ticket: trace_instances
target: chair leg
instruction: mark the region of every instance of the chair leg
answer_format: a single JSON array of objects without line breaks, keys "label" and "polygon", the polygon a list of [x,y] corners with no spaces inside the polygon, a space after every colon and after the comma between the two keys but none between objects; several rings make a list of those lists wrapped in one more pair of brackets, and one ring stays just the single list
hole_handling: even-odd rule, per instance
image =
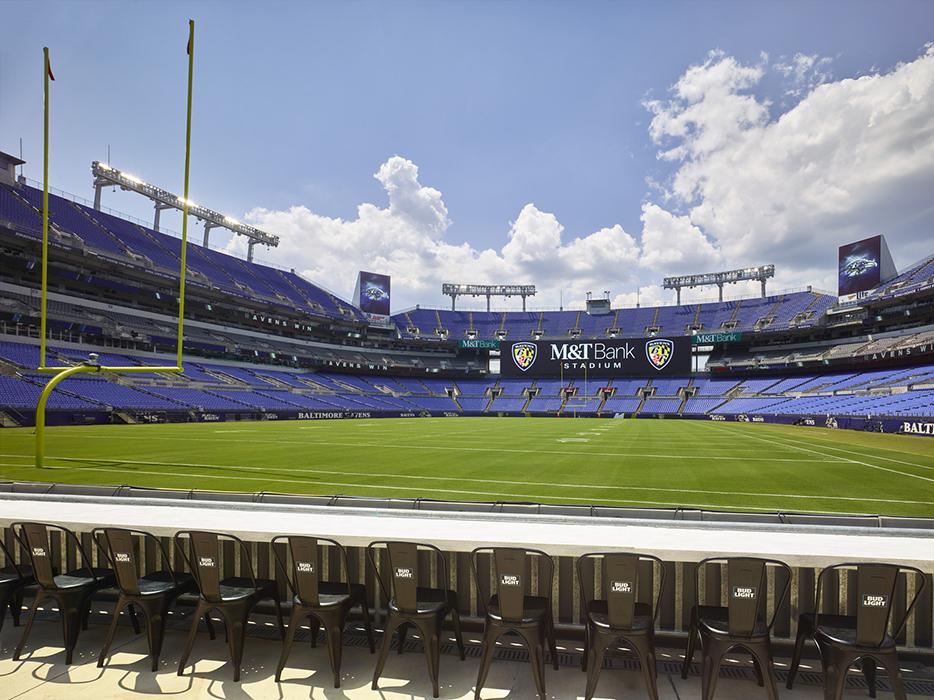
[{"label": "chair leg", "polygon": [[89,608],[88,603],[89,595],[83,599],[75,595],[66,594],[59,599],[62,618],[63,633],[66,655],[65,664],[72,664],[74,649],[77,643],[79,634],[88,616],[83,612]]},{"label": "chair leg", "polygon": [[[211,620],[209,612],[206,612],[203,616],[204,622],[209,635],[209,639],[213,641],[216,639],[216,635],[213,624]],[[195,625],[199,624],[198,623],[199,618],[196,614],[195,619]]]},{"label": "chair leg", "polygon": [[128,607],[128,614],[135,634],[141,634],[141,627],[138,618],[135,605],[131,604]]},{"label": "chair leg", "polygon": [[894,649],[888,653],[879,655],[876,659],[884,668],[888,677],[894,695],[896,700],[906,700],[906,695],[900,670],[896,651]]},{"label": "chair leg", "polygon": [[329,659],[334,679],[334,688],[340,688],[340,674],[342,655],[343,619],[326,626],[327,647]]},{"label": "chair leg", "polygon": [[648,694],[651,700],[658,700],[657,675],[657,668],[656,659],[654,651],[654,639],[649,635],[635,637],[626,641],[635,649],[638,656],[645,685]]},{"label": "chair leg", "polygon": [[23,607],[24,589],[20,588],[13,596],[10,605],[11,614],[13,621],[13,625],[18,627],[20,625],[22,608]]},{"label": "chair leg", "polygon": [[280,633],[280,638],[284,639],[285,635],[285,628],[280,597],[277,592],[271,597],[274,601],[276,610],[277,622]]},{"label": "chair leg", "polygon": [[440,632],[440,619],[436,618],[432,620],[422,621],[416,625],[420,635],[421,635],[430,679],[432,683],[433,693],[433,697],[437,698],[439,695],[439,665],[440,643],[439,630]]},{"label": "chair leg", "polygon": [[696,613],[692,610],[688,633],[687,643],[687,647],[681,674],[682,679],[687,679],[689,672],[690,666],[693,660],[695,649],[695,643],[698,633],[696,618]]},{"label": "chair leg", "polygon": [[375,643],[370,613],[368,607],[367,602],[364,598],[360,604],[366,634],[369,648],[371,654],[375,654]]},{"label": "chair leg", "polygon": [[549,607],[547,618],[547,634],[552,662],[553,668],[555,671],[559,670],[556,642],[555,630],[551,611]]},{"label": "chair leg", "polygon": [[799,667],[804,646],[806,639],[811,635],[809,623],[804,622],[806,618],[802,615],[799,620],[794,650],[786,682],[786,688],[791,690]]},{"label": "chair leg", "polygon": [[853,659],[843,651],[829,646],[820,649],[824,679],[824,700],[840,700],[843,694],[846,678],[847,670]]},{"label": "chair leg", "polygon": [[726,652],[728,647],[712,639],[704,639],[702,645],[702,700],[712,700],[717,683],[721,661]]},{"label": "chair leg", "polygon": [[762,642],[749,646],[748,649],[752,655],[754,663],[760,672],[759,675],[766,689],[769,700],[778,700],[778,691],[773,670],[773,662],[769,639],[765,638]]},{"label": "chair leg", "polygon": [[120,612],[130,603],[122,594],[117,602],[113,612],[112,619],[102,648],[99,654],[97,665],[98,668],[102,668],[104,665],[117,630]]},{"label": "chair leg", "polygon": [[252,605],[248,603],[229,607],[223,611],[227,630],[229,651],[234,670],[234,682],[240,682],[241,667],[246,631],[246,624]]},{"label": "chair leg", "polygon": [[476,686],[474,696],[475,700],[480,700],[480,693],[487,678],[495,649],[495,644],[500,631],[487,620],[484,633],[484,637],[482,645],[482,653]]},{"label": "chair leg", "polygon": [[12,660],[18,661],[23,648],[31,631],[37,610],[40,604],[46,597],[43,591],[39,590],[36,595],[32,606],[29,611],[24,629],[19,642],[13,653]]},{"label": "chair leg", "polygon": [[281,682],[281,675],[286,663],[297,631],[304,616],[294,608],[293,609],[287,629],[275,675],[275,682]]},{"label": "chair leg", "polygon": [[371,685],[372,690],[378,690],[378,681],[386,662],[390,649],[391,643],[395,628],[400,622],[391,612],[388,612],[382,641]]},{"label": "chair leg", "polygon": [[312,648],[317,648],[317,640],[321,627],[320,620],[315,616],[311,616],[309,623],[310,633],[310,643]]},{"label": "chair leg", "polygon": [[529,656],[531,661],[533,677],[539,697],[543,700],[547,698],[545,688],[544,667],[545,663],[544,654],[544,640],[538,640],[537,642],[529,646]]},{"label": "chair leg", "polygon": [[[9,606],[12,615],[13,615],[16,593],[10,591],[9,587],[3,586],[5,587],[0,588],[0,631],[2,631],[3,623],[6,615],[6,611]],[[14,627],[16,623],[16,621],[14,617]]]},{"label": "chair leg", "polygon": [[[204,601],[199,601],[197,609],[192,618],[192,622],[183,652],[179,660],[177,671],[177,676],[182,676],[189,656],[195,642],[200,621],[202,617],[208,621],[210,609]],[[209,630],[214,630],[209,622]],[[212,633],[212,639],[214,638]]]},{"label": "chair leg", "polygon": [[876,662],[872,657],[866,656],[861,659],[861,669],[867,682],[870,698],[876,698]]},{"label": "chair leg", "polygon": [[407,630],[408,626],[408,622],[403,622],[398,629],[398,641],[397,652],[399,655],[403,654],[404,647],[406,639]]},{"label": "chair leg", "polygon": [[460,661],[465,661],[465,648],[462,633],[459,614],[458,610],[456,608],[452,608],[451,615],[455,635],[455,639],[459,652]]},{"label": "chair leg", "polygon": [[584,640],[582,648],[581,663],[581,671],[586,673],[588,669],[588,661],[589,649],[591,642],[591,632],[589,620],[584,623]]},{"label": "chair leg", "polygon": [[606,649],[611,640],[607,635],[600,634],[599,631],[594,630],[589,634],[590,642],[590,647],[587,651],[588,664],[586,685],[585,692],[585,700],[591,700],[594,694],[602,668]]},{"label": "chair leg", "polygon": [[150,655],[151,669],[153,673],[157,671],[163,643],[166,620],[172,601],[167,597],[162,600],[148,601],[148,605],[142,606],[146,628]]}]

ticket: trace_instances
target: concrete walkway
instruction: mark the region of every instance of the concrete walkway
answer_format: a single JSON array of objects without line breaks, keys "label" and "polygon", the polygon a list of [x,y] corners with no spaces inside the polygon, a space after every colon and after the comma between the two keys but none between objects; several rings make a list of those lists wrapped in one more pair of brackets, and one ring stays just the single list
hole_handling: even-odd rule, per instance
[{"label": "concrete walkway", "polygon": [[[96,664],[110,615],[94,613],[89,630],[81,633],[72,666],[65,666],[58,615],[53,612],[39,614],[22,660],[15,662],[10,659],[21,632],[7,616],[0,638],[0,698],[35,700],[134,698],[167,694],[179,698],[277,698],[414,700],[432,697],[425,660],[418,639],[408,640],[405,655],[391,654],[377,692],[369,689],[375,662],[356,630],[348,630],[343,660],[342,688],[334,689],[323,642],[312,650],[307,633],[297,640],[280,685],[273,678],[282,644],[270,619],[257,615],[247,638],[241,683],[233,683],[222,631],[214,642],[204,633],[200,634],[184,677],[175,674],[188,620],[180,616],[170,623],[158,674],[150,672],[145,635],[134,636],[128,624],[120,626],[107,668],[99,669]],[[485,700],[536,698],[528,662],[504,658],[495,660],[482,695]],[[585,675],[579,671],[579,647],[559,642],[560,670],[546,669],[548,697],[562,700],[583,698]],[[441,655],[441,699],[471,699],[479,662],[474,647],[462,663],[452,652]],[[660,648],[658,655],[660,700],[683,700],[700,697],[700,678],[695,674],[682,681],[676,670],[682,658],[680,650]],[[602,699],[647,697],[639,673],[621,657],[602,672],[596,696]],[[738,656],[727,663],[718,683],[716,697],[722,700],[767,698],[752,678],[748,657]],[[806,661],[801,670],[803,676],[792,692],[783,686],[787,658],[776,660],[781,698],[811,700],[823,697],[812,661]],[[934,694],[930,670],[903,664],[915,690]],[[504,657],[523,655],[521,648],[511,646],[508,639],[500,654]],[[845,698],[868,698],[866,689],[851,688]],[[479,634],[466,634],[466,640],[475,647],[479,645]],[[879,698],[892,697],[891,693],[879,691]]]}]

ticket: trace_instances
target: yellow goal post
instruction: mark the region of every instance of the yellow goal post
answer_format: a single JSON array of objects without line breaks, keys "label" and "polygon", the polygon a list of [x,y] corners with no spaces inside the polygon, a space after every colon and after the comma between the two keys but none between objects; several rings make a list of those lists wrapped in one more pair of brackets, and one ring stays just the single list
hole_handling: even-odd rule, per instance
[{"label": "yellow goal post", "polygon": [[180,373],[184,371],[182,364],[186,279],[187,227],[188,220],[193,71],[195,45],[194,20],[189,20],[187,105],[184,171],[184,192],[179,284],[179,297],[177,327],[177,360],[175,366],[105,366],[87,360],[78,365],[50,367],[46,365],[47,347],[47,312],[49,193],[49,81],[54,79],[50,65],[49,48],[43,47],[44,115],[44,149],[43,172],[41,291],[40,334],[40,365],[37,371],[54,374],[43,389],[37,403],[35,422],[35,464],[37,468],[44,468],[45,444],[45,419],[47,401],[57,384],[74,374],[98,372],[113,373],[144,373],[165,372]]}]

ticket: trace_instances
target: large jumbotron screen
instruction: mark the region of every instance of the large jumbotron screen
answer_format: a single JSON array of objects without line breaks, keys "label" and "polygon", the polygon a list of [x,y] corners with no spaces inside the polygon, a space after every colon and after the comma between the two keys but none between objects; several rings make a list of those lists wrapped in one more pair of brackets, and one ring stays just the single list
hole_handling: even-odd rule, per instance
[{"label": "large jumbotron screen", "polygon": [[379,323],[388,323],[390,316],[390,298],[391,280],[388,275],[369,272],[360,270],[357,289],[358,293],[356,300],[369,321]]},{"label": "large jumbotron screen", "polygon": [[502,344],[501,372],[504,377],[524,377],[557,378],[680,375],[688,374],[691,370],[691,343],[688,337],[621,339],[597,341],[525,341]]},{"label": "large jumbotron screen", "polygon": [[878,286],[881,282],[882,264],[882,236],[874,236],[869,238],[842,246],[838,249],[838,295],[842,297],[870,290]]}]

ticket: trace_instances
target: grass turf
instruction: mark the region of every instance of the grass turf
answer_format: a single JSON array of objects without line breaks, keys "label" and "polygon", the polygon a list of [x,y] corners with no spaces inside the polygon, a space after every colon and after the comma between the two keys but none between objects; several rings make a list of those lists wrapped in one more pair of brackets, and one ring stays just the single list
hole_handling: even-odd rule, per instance
[{"label": "grass turf", "polygon": [[480,418],[394,419],[115,426],[57,427],[47,428],[47,470],[33,466],[34,437],[31,428],[0,431],[0,475],[5,479],[242,491],[267,491],[492,501],[500,500],[579,504],[684,507],[737,510],[856,513],[934,517],[934,439],[775,425],[669,420]]}]

